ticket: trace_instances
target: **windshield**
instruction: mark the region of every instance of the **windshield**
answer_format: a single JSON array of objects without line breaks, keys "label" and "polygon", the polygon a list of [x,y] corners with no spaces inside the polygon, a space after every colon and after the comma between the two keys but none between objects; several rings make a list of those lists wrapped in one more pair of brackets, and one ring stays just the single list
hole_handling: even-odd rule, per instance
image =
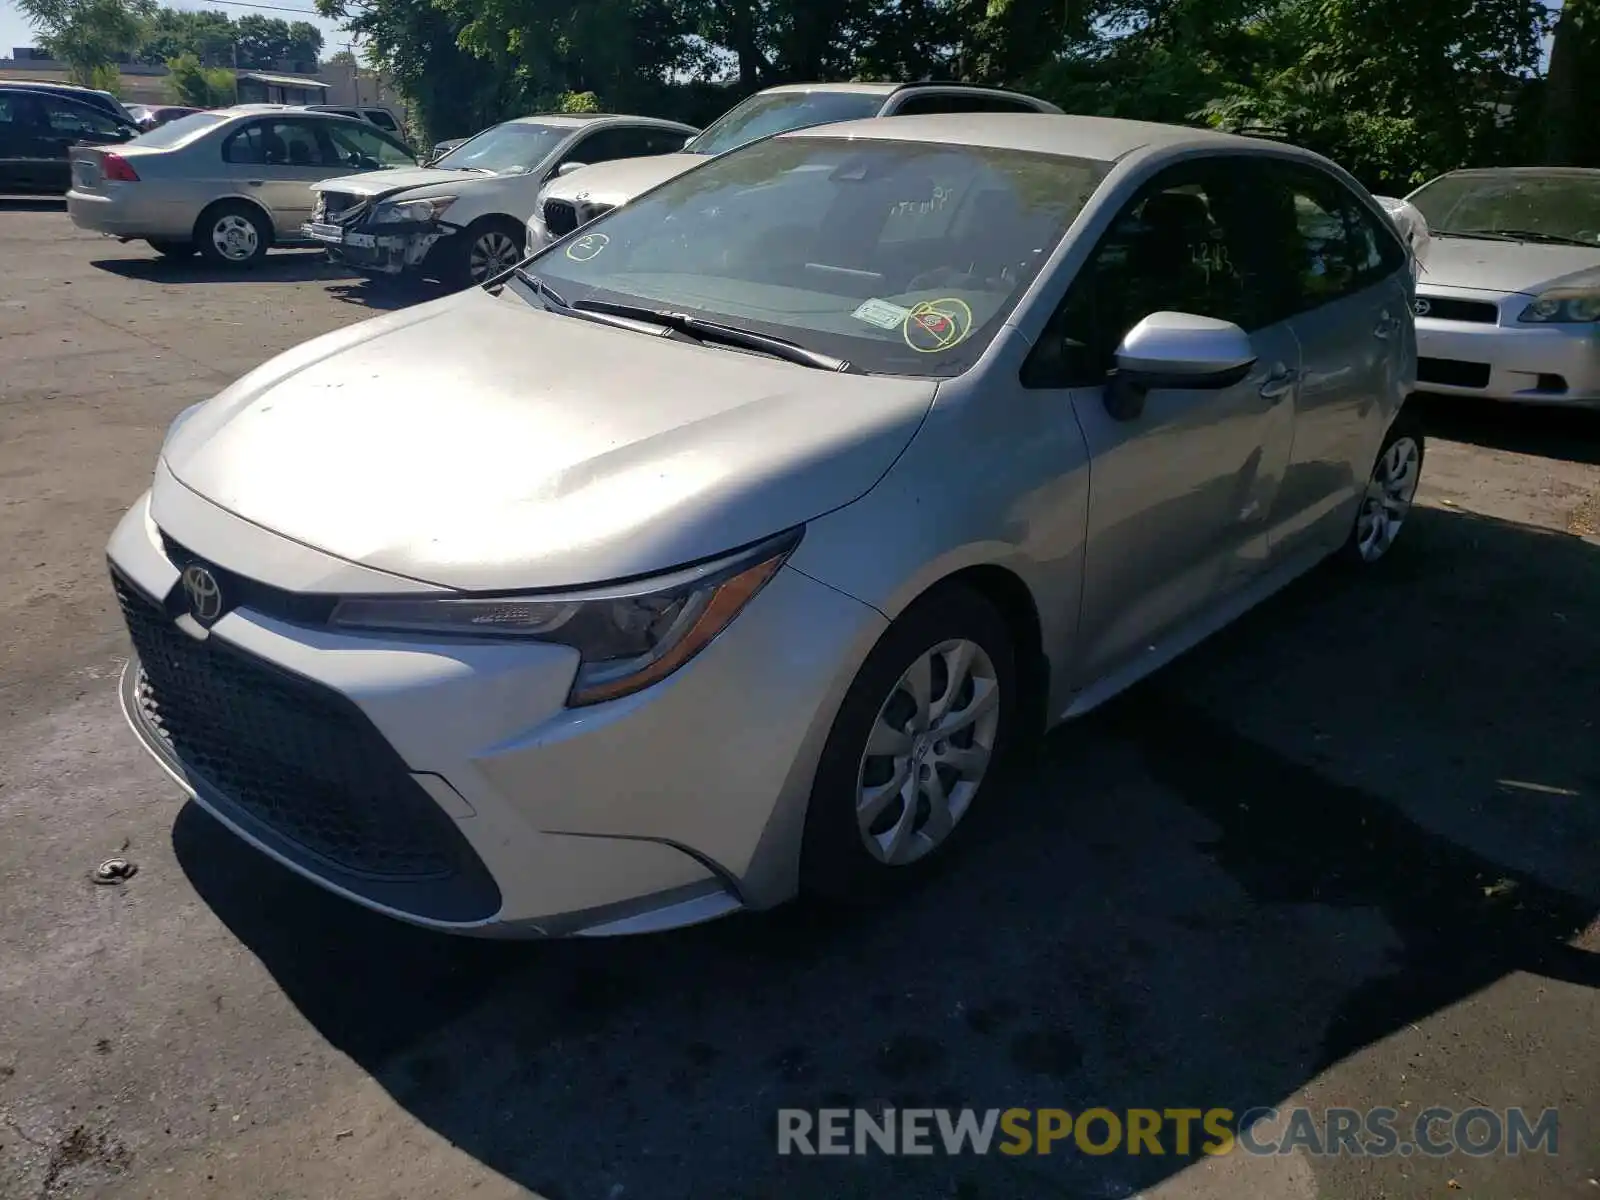
[{"label": "windshield", "polygon": [[189,140],[229,119],[226,115],[210,112],[194,112],[163,124],[132,139],[128,144],[158,148],[174,147]]},{"label": "windshield", "polygon": [[1520,172],[1446,175],[1426,185],[1407,198],[1424,216],[1434,234],[1526,234],[1600,245],[1600,172],[1587,176],[1559,173],[1544,174]]},{"label": "windshield", "polygon": [[685,152],[706,155],[721,154],[757,139],[773,134],[815,125],[872,117],[881,109],[884,98],[877,94],[833,91],[795,92],[797,91],[755,94],[726,113],[686,145]]},{"label": "windshield", "polygon": [[939,378],[959,374],[975,362],[1109,169],[1108,163],[1043,154],[946,144],[785,136],[753,145],[680,176],[539,252],[527,267],[568,303],[609,302],[669,310],[778,337],[847,361],[862,371]]},{"label": "windshield", "polygon": [[515,121],[494,126],[464,141],[433,163],[435,167],[448,170],[480,170],[498,173],[520,173],[531,171],[562,143],[572,132],[571,128]]}]

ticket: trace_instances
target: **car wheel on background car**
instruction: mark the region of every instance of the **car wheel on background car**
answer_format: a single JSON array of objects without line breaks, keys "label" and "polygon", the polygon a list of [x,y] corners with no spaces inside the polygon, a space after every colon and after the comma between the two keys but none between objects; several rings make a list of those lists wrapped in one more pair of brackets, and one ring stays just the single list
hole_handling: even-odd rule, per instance
[{"label": "car wheel on background car", "polygon": [[1013,642],[1004,619],[985,598],[965,586],[947,585],[918,600],[887,631],[869,655],[845,697],[825,745],[810,798],[802,847],[801,886],[808,894],[852,903],[873,899],[916,879],[940,856],[999,770],[1017,722],[1017,678]]},{"label": "car wheel on background car", "polygon": [[266,254],[272,239],[270,227],[263,213],[244,202],[223,202],[208,208],[197,221],[195,241],[201,253],[208,261],[227,266],[245,266],[257,262]]},{"label": "car wheel on background car", "polygon": [[514,266],[524,257],[526,227],[507,217],[486,217],[472,224],[458,236],[447,240],[455,243],[445,282],[453,286],[464,287],[477,284]]},{"label": "car wheel on background car", "polygon": [[146,242],[150,247],[163,257],[182,259],[192,257],[195,252],[195,245],[188,241],[174,241],[150,239]]},{"label": "car wheel on background car", "polygon": [[1351,564],[1373,564],[1385,557],[1395,542],[1412,508],[1424,458],[1425,442],[1420,420],[1403,408],[1392,423],[1378,453],[1342,556]]}]

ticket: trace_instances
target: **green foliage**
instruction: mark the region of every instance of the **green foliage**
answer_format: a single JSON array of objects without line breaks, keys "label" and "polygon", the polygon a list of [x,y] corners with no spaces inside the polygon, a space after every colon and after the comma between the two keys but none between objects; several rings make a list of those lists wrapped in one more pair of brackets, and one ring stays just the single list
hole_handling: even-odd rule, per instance
[{"label": "green foliage", "polygon": [[16,6],[35,28],[42,49],[53,57],[67,64],[74,82],[95,87],[105,80],[107,67],[113,72],[119,56],[131,52],[139,43],[145,22],[155,11],[154,0],[17,0]]},{"label": "green foliage", "polygon": [[235,80],[232,72],[225,68],[204,66],[194,54],[185,53],[168,60],[168,88],[175,103],[200,108],[217,107],[231,104],[235,97]]},{"label": "green foliage", "polygon": [[560,97],[557,104],[557,111],[570,114],[595,113],[602,111],[597,95],[591,91],[583,92],[567,92]]},{"label": "green foliage", "polygon": [[203,65],[212,67],[237,66],[247,69],[275,69],[286,63],[308,66],[316,62],[323,45],[323,34],[315,26],[303,21],[292,22],[252,13],[235,21],[222,11],[194,11],[165,8],[156,11],[145,25],[135,55],[138,62],[158,64],[183,55],[192,55]]},{"label": "green foliage", "polygon": [[[645,112],[703,124],[750,91],[778,83],[814,79],[960,79],[1032,90],[1071,111],[1269,133],[1299,142],[1339,160],[1370,184],[1395,189],[1457,164],[1539,160],[1544,149],[1543,117],[1563,112],[1574,129],[1600,98],[1600,18],[1582,23],[1600,0],[1568,0],[1557,44],[1569,66],[1545,93],[1535,79],[1550,15],[1543,0],[1154,0],[318,0],[319,12],[344,20],[413,101],[430,139],[468,134],[506,116],[557,109],[588,93],[603,110]],[[1588,145],[1586,161],[1600,162],[1600,123],[1588,121]]]}]

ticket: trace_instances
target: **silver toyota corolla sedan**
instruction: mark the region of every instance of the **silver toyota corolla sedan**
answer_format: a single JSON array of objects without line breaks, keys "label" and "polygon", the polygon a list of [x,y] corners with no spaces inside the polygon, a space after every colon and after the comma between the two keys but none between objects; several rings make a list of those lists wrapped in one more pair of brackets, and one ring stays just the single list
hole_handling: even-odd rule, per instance
[{"label": "silver toyota corolla sedan", "polygon": [[190,113],[115,147],[76,146],[72,151],[72,186],[67,195],[68,214],[77,226],[124,240],[144,240],[160,254],[184,258],[198,252],[220,266],[246,266],[259,260],[273,245],[302,243],[300,228],[312,215],[312,183],[357,171],[375,172],[417,164],[406,145],[369,122],[334,114],[282,108],[246,107]]},{"label": "silver toyota corolla sedan", "polygon": [[1600,408],[1600,169],[1538,167],[1456,171],[1437,178],[1407,197],[1428,223],[1429,239],[1415,301],[1419,354],[1418,387],[1427,391],[1529,403]]},{"label": "silver toyota corolla sedan", "polygon": [[1385,557],[1407,517],[1422,466],[1423,438],[1402,404],[1415,371],[1410,262],[1382,210],[1339,167],[1289,147],[1186,129],[1079,117],[982,114],[864,121],[781,135],[708,162],[568,237],[488,285],[330,333],[272,360],[173,423],[148,490],[112,535],[109,562],[135,650],[121,689],[131,727],[186,791],[240,837],[327,888],[380,911],[440,930],[527,935],[638,933],[774,905],[802,892],[872,898],[940,862],[976,806],[1007,802],[989,786],[998,761],[1033,730],[1091,710],[1330,555],[1367,565]]}]

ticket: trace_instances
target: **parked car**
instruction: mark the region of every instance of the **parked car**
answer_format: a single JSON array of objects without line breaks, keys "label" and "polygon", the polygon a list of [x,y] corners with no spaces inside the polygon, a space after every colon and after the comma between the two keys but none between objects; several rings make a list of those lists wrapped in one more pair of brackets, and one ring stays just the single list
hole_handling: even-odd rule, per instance
[{"label": "parked car", "polygon": [[138,135],[139,129],[127,118],[114,116],[105,109],[63,91],[0,83],[0,191],[59,194],[68,190],[70,179],[70,149],[76,145],[108,146],[126,142]]},{"label": "parked car", "polygon": [[50,93],[87,104],[100,109],[115,119],[132,122],[133,118],[128,108],[111,92],[63,82],[19,80],[5,79],[0,81],[0,85],[7,87],[27,88],[42,92]]},{"label": "parked car", "polygon": [[381,175],[396,167],[415,167],[415,157],[399,140],[366,122],[328,113],[219,109],[189,114],[144,134],[113,152],[83,145],[74,149],[72,189],[67,193],[68,214],[77,226],[128,241],[142,239],[163,255],[185,257],[197,252],[220,265],[244,266],[258,261],[274,244],[296,244],[312,206],[312,183],[357,169]]},{"label": "parked car", "polygon": [[434,144],[425,165],[431,165],[450,151],[465,142],[468,138],[454,138],[440,141]]},{"label": "parked car", "polygon": [[141,130],[147,132],[180,117],[203,111],[199,108],[183,106],[157,106],[135,105],[129,107],[129,113]]},{"label": "parked car", "polygon": [[697,131],[680,123],[636,116],[543,114],[507,121],[471,137],[426,168],[389,175],[361,175],[330,180],[316,186],[316,207],[304,234],[323,243],[337,260],[369,274],[394,276],[409,273],[435,277],[457,287],[479,282],[516,264],[524,255],[524,227],[542,185],[581,164],[670,152]]},{"label": "parked car", "polygon": [[1428,229],[1428,256],[1416,289],[1415,310],[1419,347],[1418,386],[1425,391],[1527,403],[1600,408],[1600,173],[1597,169],[1531,167],[1455,171],[1434,179],[1405,198],[1425,219]]},{"label": "parked car", "polygon": [[527,246],[542,246],[677,174],[750,141],[785,130],[859,118],[936,113],[987,112],[1061,113],[1057,106],[1027,95],[985,88],[943,84],[834,83],[785,85],[768,89],[745,99],[671,154],[587,166],[552,182],[538,199],[527,225]]},{"label": "parked car", "polygon": [[1201,130],[1082,117],[985,114],[851,122],[763,139],[670,181],[497,281],[336,331],[284,354],[175,420],[152,481],[113,534],[108,558],[134,647],[121,692],[132,729],[186,791],[240,837],[322,886],[384,913],[445,931],[535,935],[646,932],[773,905],[803,891],[870,900],[914,879],[961,837],[1005,756],[1031,731],[1092,709],[1332,554],[1360,569],[1385,559],[1404,526],[1423,462],[1423,436],[1404,403],[1414,367],[1410,262],[1380,207],[1337,165],[1295,148]]},{"label": "parked car", "polygon": [[309,104],[302,107],[307,111],[328,112],[364,120],[390,133],[400,140],[404,140],[401,123],[396,113],[386,105],[355,105]]}]

